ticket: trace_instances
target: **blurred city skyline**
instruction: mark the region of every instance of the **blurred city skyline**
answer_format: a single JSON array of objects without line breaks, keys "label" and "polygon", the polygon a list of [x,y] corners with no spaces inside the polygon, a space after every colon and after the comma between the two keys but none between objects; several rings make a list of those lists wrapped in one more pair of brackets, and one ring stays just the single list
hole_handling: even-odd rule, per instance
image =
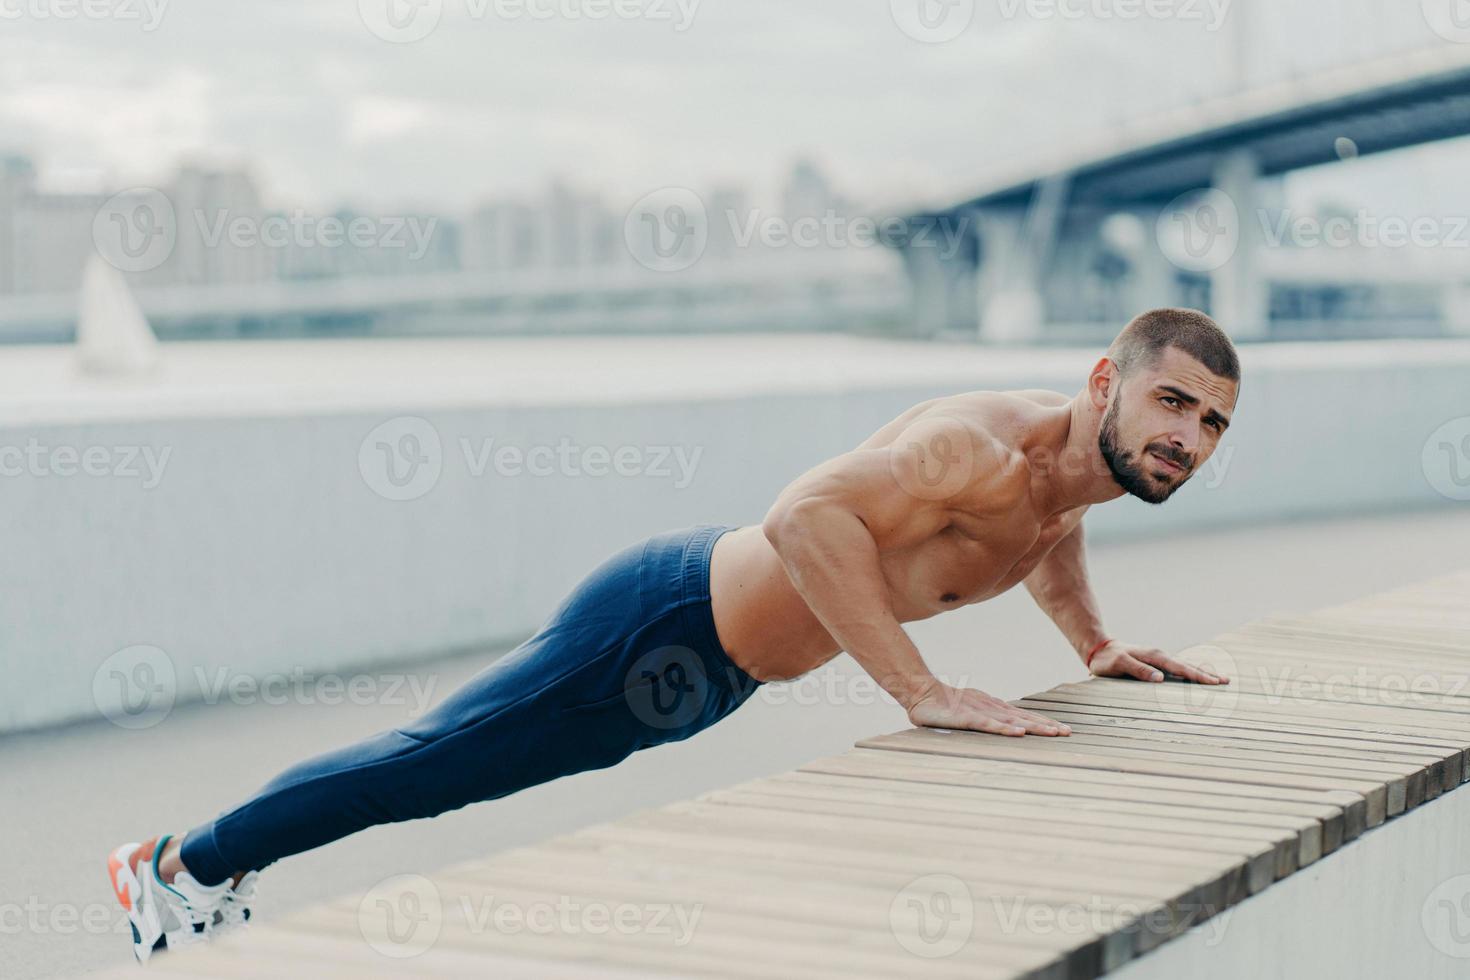
[{"label": "blurred city skyline", "polygon": [[[1192,305],[1225,314],[1242,336],[1459,331],[1470,317],[1470,289],[1456,273],[1470,197],[1462,179],[1470,144],[1455,126],[1374,147],[1369,132],[1401,124],[1339,121],[1304,138],[1330,150],[1235,187],[1228,250],[1202,264],[1170,242],[1178,220],[1215,242],[1215,199],[1177,197],[1160,217],[1119,197],[1090,215],[1051,177],[1103,156],[1180,138],[1230,119],[1292,109],[1331,93],[1396,84],[1470,61],[1470,33],[1447,0],[1388,10],[1363,0],[1278,8],[1253,0],[818,0],[796,9],[695,0],[337,0],[291,5],[269,0],[246,12],[209,2],[175,9],[165,0],[29,0],[5,11],[0,110],[0,331],[8,340],[69,337],[85,266],[99,254],[140,291],[146,317],[166,335],[517,330],[776,328],[966,334],[1014,323],[1009,339],[1039,338],[1039,324],[1104,326],[1145,305]],[[1052,181],[1027,211],[954,210],[997,178]],[[1397,248],[1376,236],[1379,223],[1432,226],[1432,245]],[[1251,272],[1255,248],[1231,260],[1243,230],[1248,243],[1263,235],[1270,266]],[[1316,234],[1329,221],[1348,248]]]}]

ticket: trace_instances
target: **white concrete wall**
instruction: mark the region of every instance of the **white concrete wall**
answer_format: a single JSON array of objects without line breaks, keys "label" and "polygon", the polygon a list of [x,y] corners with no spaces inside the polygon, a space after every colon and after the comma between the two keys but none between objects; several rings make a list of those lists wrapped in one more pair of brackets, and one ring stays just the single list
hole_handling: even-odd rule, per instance
[{"label": "white concrete wall", "polygon": [[[293,384],[243,378],[227,396],[164,377],[174,396],[92,385],[73,402],[0,400],[0,658],[0,732],[93,716],[115,680],[151,684],[172,669],[179,702],[199,696],[198,676],[318,672],[433,656],[457,649],[517,641],[534,630],[560,597],[600,560],[641,535],[698,522],[756,523],[782,487],[807,467],[851,447],[906,407],[933,396],[980,387],[1078,388],[1097,352],[1003,352],[939,345],[891,345],[840,338],[787,340],[755,338],[624,342],[649,345],[636,377],[573,338],[538,347],[538,368],[560,373],[561,389],[520,390],[527,375],[507,341],[474,346],[486,373],[467,381],[464,346],[446,347],[442,372],[404,346],[384,345],[379,372],[407,363],[411,378],[341,396],[342,376],[364,349],[314,347],[315,368]],[[1087,524],[1094,539],[1242,522],[1431,505],[1459,506],[1457,474],[1469,480],[1470,348],[1461,342],[1389,347],[1363,344],[1247,348],[1243,396],[1217,462],[1160,508],[1129,498],[1093,509]],[[477,450],[486,439],[515,446],[635,447],[633,476],[472,474],[460,440]],[[424,432],[418,446],[441,465],[438,478],[413,500],[391,500],[376,442],[415,434],[405,415],[426,419],[442,449]],[[124,472],[132,449],[167,460],[156,486]],[[661,461],[646,447],[668,447],[696,464],[686,479],[675,457]],[[136,654],[113,655],[138,644],[159,649],[140,676]],[[235,348],[203,345],[188,357],[228,357]],[[14,453],[43,448],[39,473]],[[1437,429],[1451,450],[1425,449]],[[1446,469],[1455,451],[1464,473]]]},{"label": "white concrete wall", "polygon": [[1320,980],[1411,978],[1418,980],[1461,980],[1470,973],[1470,838],[1462,831],[1470,817],[1470,789],[1462,787],[1373,830],[1326,857],[1112,973],[1113,980],[1238,980],[1245,977]]}]

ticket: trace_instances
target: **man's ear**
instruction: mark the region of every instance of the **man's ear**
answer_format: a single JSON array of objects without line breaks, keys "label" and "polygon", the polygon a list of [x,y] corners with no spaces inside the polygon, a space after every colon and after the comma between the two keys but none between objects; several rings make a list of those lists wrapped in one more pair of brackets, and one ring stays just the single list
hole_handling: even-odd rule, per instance
[{"label": "man's ear", "polygon": [[1091,404],[1100,411],[1105,409],[1119,377],[1117,365],[1108,356],[1102,356],[1091,370],[1088,380],[1088,394]]}]

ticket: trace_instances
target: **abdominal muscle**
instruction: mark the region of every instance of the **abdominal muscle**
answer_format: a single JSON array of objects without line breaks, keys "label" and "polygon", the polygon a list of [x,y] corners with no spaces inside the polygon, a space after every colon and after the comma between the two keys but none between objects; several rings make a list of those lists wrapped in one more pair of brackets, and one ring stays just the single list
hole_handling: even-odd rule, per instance
[{"label": "abdominal muscle", "polygon": [[796,677],[826,663],[842,651],[791,582],[779,558],[758,524],[727,531],[717,539],[711,558],[710,583],[712,610],[718,637],[728,656],[744,671],[762,682]]},{"label": "abdominal muscle", "polygon": [[[710,583],[712,611],[718,637],[728,656],[744,671],[762,682],[796,677],[824,664],[843,651],[792,583],[781,560],[759,524],[728,531],[717,539],[711,558]],[[989,552],[989,561],[964,558],[977,553],[941,535],[914,547],[880,557],[890,588],[891,609],[900,624],[925,619],[941,612],[994,597],[1016,585],[1050,549],[1057,538],[1075,526],[1081,511],[1015,554]],[[936,580],[955,584],[956,588],[941,597],[933,595]],[[893,582],[911,582],[908,588],[893,589]],[[965,575],[955,573],[963,564]]]},{"label": "abdominal muscle", "polygon": [[[759,525],[751,525],[727,532],[717,540],[711,559],[710,582],[712,610],[719,639],[728,656],[749,675],[765,681],[795,678],[828,662],[843,651],[794,586],[776,552]],[[944,610],[918,600],[918,595],[891,593],[892,610],[900,623],[927,618]],[[914,552],[901,558],[896,554],[885,556],[884,572],[908,581],[912,568],[925,564],[925,558]],[[989,596],[972,594],[948,607],[954,608]],[[925,544],[933,552],[936,540]],[[931,563],[937,552],[927,555]]]}]

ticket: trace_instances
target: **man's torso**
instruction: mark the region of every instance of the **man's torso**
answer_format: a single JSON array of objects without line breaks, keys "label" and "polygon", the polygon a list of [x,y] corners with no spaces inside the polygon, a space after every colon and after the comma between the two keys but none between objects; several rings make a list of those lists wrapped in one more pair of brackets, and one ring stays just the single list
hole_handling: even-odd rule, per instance
[{"label": "man's torso", "polygon": [[[935,418],[973,422],[997,440],[1023,474],[1014,484],[1018,491],[986,515],[953,509],[948,526],[915,542],[899,532],[877,536],[880,566],[898,622],[921,620],[949,609],[990,599],[1017,585],[1083,517],[1085,505],[1048,517],[1034,507],[1025,449],[1038,430],[1058,425],[1067,397],[1047,391],[970,392],[921,404],[888,424],[859,446],[860,450],[887,450],[900,438]],[[729,656],[747,672],[764,680],[794,677],[820,666],[842,651],[795,588],[760,525],[748,525],[722,535],[711,557],[710,585],[716,629]]]}]

